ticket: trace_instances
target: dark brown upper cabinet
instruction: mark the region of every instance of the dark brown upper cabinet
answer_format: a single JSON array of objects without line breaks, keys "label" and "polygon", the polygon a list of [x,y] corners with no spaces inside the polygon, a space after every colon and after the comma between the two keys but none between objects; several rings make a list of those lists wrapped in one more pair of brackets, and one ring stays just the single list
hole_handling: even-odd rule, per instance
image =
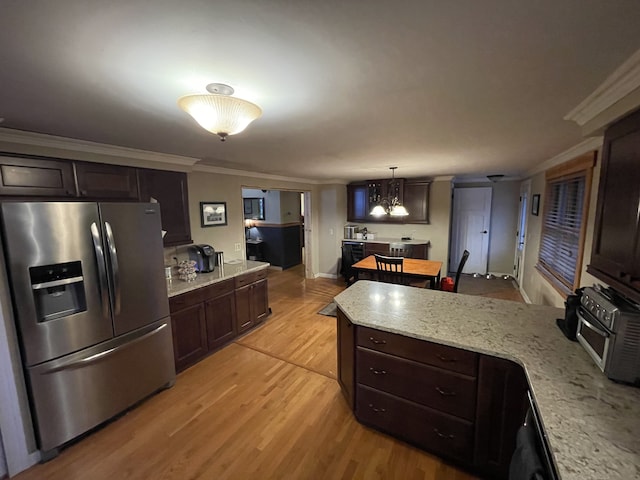
[{"label": "dark brown upper cabinet", "polygon": [[[352,222],[382,223],[397,224],[429,224],[428,209],[430,180],[411,180],[400,178],[396,178],[392,187],[390,179],[372,180],[360,182],[354,182],[347,185],[347,221]],[[384,199],[396,197],[408,209],[409,217],[393,217],[386,215],[379,217],[374,217],[369,214],[371,209]]]},{"label": "dark brown upper cabinet", "polygon": [[76,197],[76,192],[72,162],[52,159],[30,158],[16,156],[2,155],[0,159],[0,195],[20,197],[24,196],[39,197]]},{"label": "dark brown upper cabinet", "polygon": [[99,199],[112,199],[138,201],[138,192],[137,173],[135,168],[123,166],[107,164],[84,162],[74,162],[79,196],[84,198]]},{"label": "dark brown upper cabinet", "polygon": [[192,243],[190,228],[190,222],[188,198],[187,173],[147,169],[138,169],[140,189],[140,201],[147,202],[156,201],[160,204],[162,224],[162,229],[167,232],[164,238],[164,246],[172,246]]},{"label": "dark brown upper cabinet", "polygon": [[587,271],[634,300],[640,303],[640,219],[638,215],[640,208],[640,125],[640,110],[614,124],[606,131],[602,154],[602,160],[591,261]]}]

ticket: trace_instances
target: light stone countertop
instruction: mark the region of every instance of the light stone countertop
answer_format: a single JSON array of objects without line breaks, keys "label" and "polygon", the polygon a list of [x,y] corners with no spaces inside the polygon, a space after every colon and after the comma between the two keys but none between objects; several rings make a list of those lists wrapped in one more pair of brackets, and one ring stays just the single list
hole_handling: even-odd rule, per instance
[{"label": "light stone countertop", "polygon": [[564,480],[640,479],[640,389],[612,382],[599,370],[582,346],[567,339],[556,325],[555,319],[564,317],[564,309],[453,293],[367,281],[359,281],[334,298],[336,303],[354,324],[378,329],[513,360],[524,367],[560,476]]},{"label": "light stone countertop", "polygon": [[269,267],[271,263],[247,260],[237,263],[225,263],[221,266],[216,266],[213,272],[207,273],[199,273],[194,282],[187,282],[179,279],[177,275],[173,276],[172,279],[167,281],[168,298],[201,288],[211,284],[232,278],[242,274],[261,270]]},{"label": "light stone countertop", "polygon": [[417,239],[407,240],[402,240],[399,238],[383,237],[379,237],[376,235],[374,239],[351,239],[343,238],[343,241],[352,242],[375,243],[400,243],[410,245],[415,245],[430,244],[430,240],[421,240]]}]

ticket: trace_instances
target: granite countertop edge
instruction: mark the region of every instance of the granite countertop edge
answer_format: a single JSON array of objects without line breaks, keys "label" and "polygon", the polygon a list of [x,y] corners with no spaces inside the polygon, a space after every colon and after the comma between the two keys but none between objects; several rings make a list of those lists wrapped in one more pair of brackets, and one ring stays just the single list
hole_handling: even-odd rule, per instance
[{"label": "granite countertop edge", "polygon": [[640,478],[640,389],[612,382],[599,370],[582,346],[567,339],[555,325],[555,319],[564,317],[564,310],[553,307],[520,303],[503,300],[365,281],[359,281],[334,298],[338,306],[354,324],[464,349],[513,361],[522,366],[539,413],[561,479],[621,479]]},{"label": "granite countertop edge", "polygon": [[410,245],[421,245],[425,244],[430,245],[430,241],[428,240],[413,239],[409,240],[401,240],[400,238],[380,237],[376,237],[373,239],[351,239],[343,238],[342,241],[349,242],[377,243],[400,243]]},{"label": "granite countertop edge", "polygon": [[177,276],[167,281],[167,292],[169,298],[186,293],[220,282],[230,279],[243,274],[259,271],[269,267],[271,263],[265,262],[247,260],[239,263],[225,263],[222,267],[216,266],[213,272],[207,273],[199,273],[194,281],[188,282],[179,279]]}]

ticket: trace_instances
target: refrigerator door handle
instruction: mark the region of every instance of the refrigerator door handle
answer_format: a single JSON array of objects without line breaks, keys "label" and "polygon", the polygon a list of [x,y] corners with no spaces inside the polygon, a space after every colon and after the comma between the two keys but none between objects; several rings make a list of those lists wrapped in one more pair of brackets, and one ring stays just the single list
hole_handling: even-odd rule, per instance
[{"label": "refrigerator door handle", "polygon": [[114,315],[120,314],[121,308],[121,288],[119,278],[119,270],[116,247],[112,229],[109,222],[104,222],[109,256],[111,264],[111,271],[113,279],[114,289]]},{"label": "refrigerator door handle", "polygon": [[43,373],[50,374],[65,370],[76,368],[80,368],[90,363],[93,363],[107,356],[115,353],[124,348],[128,348],[135,344],[140,342],[158,333],[167,327],[168,323],[164,323],[153,330],[146,333],[135,339],[101,352],[82,358],[65,362],[55,366]]},{"label": "refrigerator door handle", "polygon": [[103,248],[97,223],[93,222],[90,229],[97,262],[99,282],[100,294],[103,316],[110,319],[108,290],[106,268]]}]

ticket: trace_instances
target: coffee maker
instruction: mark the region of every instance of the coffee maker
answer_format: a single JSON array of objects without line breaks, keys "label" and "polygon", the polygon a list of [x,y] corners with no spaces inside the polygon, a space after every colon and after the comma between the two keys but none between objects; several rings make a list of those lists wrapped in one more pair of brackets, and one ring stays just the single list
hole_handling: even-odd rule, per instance
[{"label": "coffee maker", "polygon": [[195,261],[196,263],[195,267],[197,272],[203,273],[212,272],[215,268],[216,256],[214,248],[212,246],[205,244],[195,244],[188,247],[189,259]]}]

